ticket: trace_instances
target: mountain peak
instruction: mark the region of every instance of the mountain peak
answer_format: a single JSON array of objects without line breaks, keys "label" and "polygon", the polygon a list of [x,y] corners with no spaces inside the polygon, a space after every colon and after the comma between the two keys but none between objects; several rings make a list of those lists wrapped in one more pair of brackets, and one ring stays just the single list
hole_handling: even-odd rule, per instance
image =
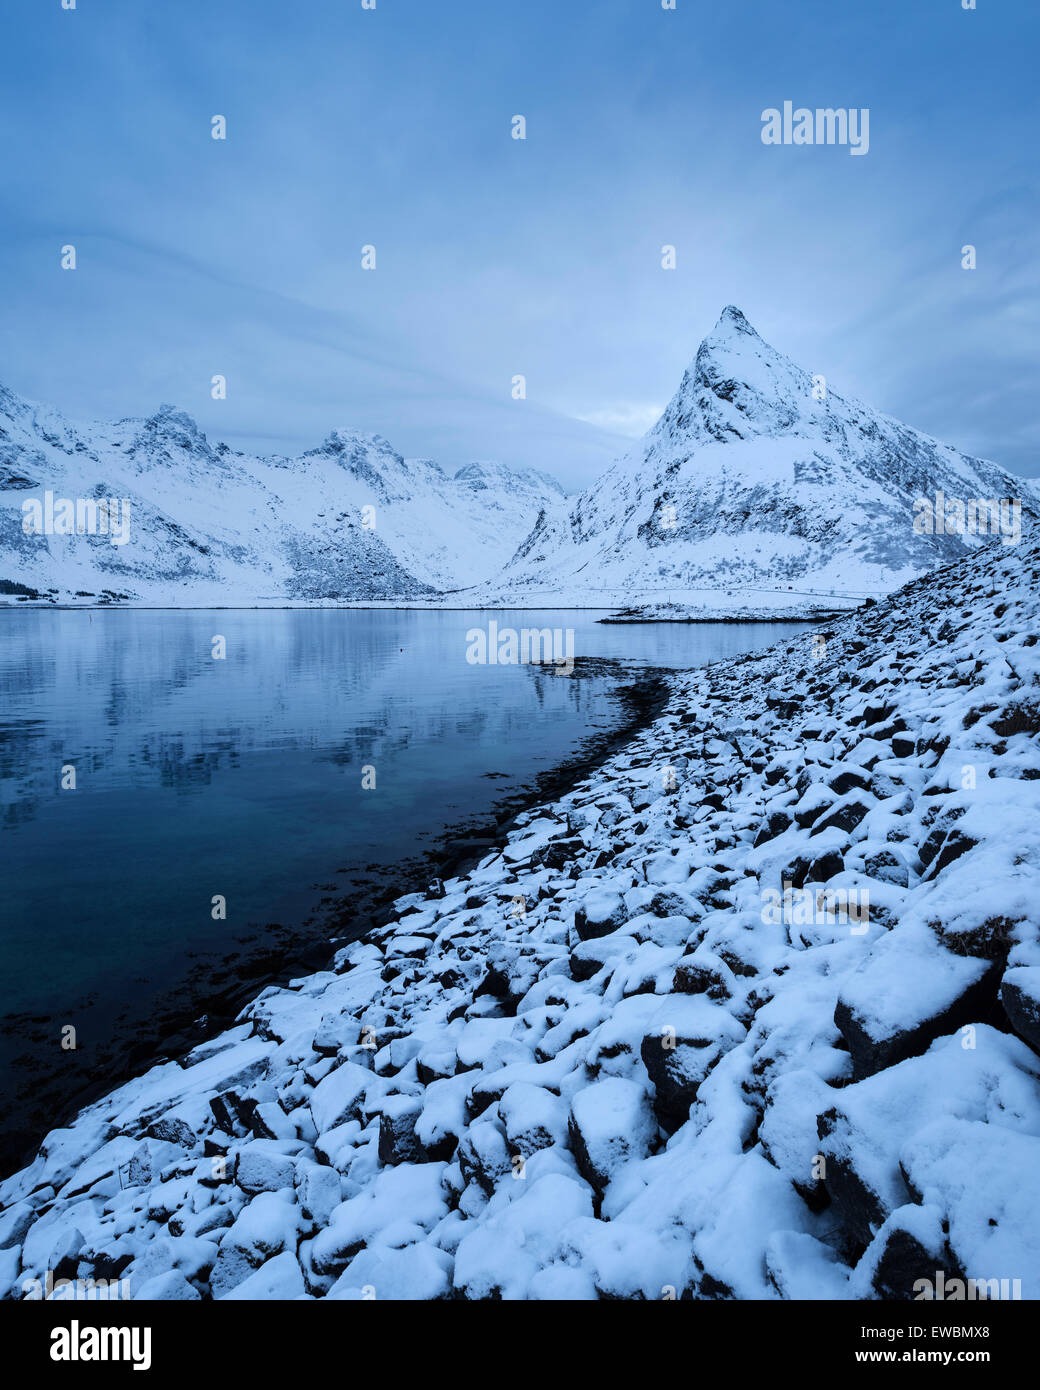
[{"label": "mountain peak", "polygon": [[773,353],[774,351],[761,337],[742,311],[735,306],[729,305],[721,313],[713,329],[703,340],[698,350],[698,358],[702,353],[726,351],[737,353]]},{"label": "mountain peak", "polygon": [[742,311],[734,305],[728,305],[723,310],[716,325],[714,332],[716,334],[725,329],[731,329],[736,332],[747,333],[758,336],[754,329]]},{"label": "mountain peak", "polygon": [[348,466],[366,459],[370,453],[397,456],[388,440],[378,434],[366,433],[347,427],[338,427],[331,430],[319,446],[304,452],[303,457],[323,455],[337,458]]},{"label": "mountain peak", "polygon": [[214,461],[218,457],[194,418],[170,403],[163,403],[155,413],[143,421],[130,447],[130,454],[134,457],[156,455],[168,459],[170,449],[179,450]]},{"label": "mountain peak", "polygon": [[703,340],[672,401],[650,433],[652,437],[689,435],[693,441],[745,439],[756,435],[781,433],[790,429],[804,413],[811,413],[811,377],[763,340],[740,309],[730,304],[723,310],[712,332]]},{"label": "mountain peak", "polygon": [[[646,593],[651,586],[695,593],[690,607],[721,615],[735,610],[729,600],[766,610],[819,611],[830,599],[885,592],[995,534],[994,522],[981,521],[976,531],[920,527],[920,502],[933,496],[1017,499],[1025,516],[1036,514],[1035,486],[985,461],[967,456],[832,390],[814,362],[807,372],[763,340],[732,304],[724,310],[684,374],[678,389],[654,427],[569,506],[539,519],[490,593],[519,603],[524,589],[564,604],[589,591],[590,575],[600,594]],[[1012,543],[1018,523],[1001,522],[1001,543]]]},{"label": "mountain peak", "polygon": [[738,307],[730,305],[723,310],[712,331],[701,341],[696,359],[708,354],[727,353],[774,358],[787,363],[785,358],[765,341]]},{"label": "mountain peak", "polygon": [[549,496],[566,496],[566,491],[559,483],[548,475],[530,467],[515,467],[495,461],[477,460],[458,469],[454,474],[453,481],[474,491],[503,490],[517,492],[526,490]]}]

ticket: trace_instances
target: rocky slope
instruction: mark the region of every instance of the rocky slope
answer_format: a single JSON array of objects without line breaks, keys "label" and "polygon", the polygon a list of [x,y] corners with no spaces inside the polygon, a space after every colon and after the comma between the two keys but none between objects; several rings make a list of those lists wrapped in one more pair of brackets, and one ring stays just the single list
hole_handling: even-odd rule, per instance
[{"label": "rocky slope", "polygon": [[0,1186],[0,1282],[13,1298],[43,1276],[125,1278],[133,1298],[910,1299],[944,1279],[1004,1280],[1024,1298],[1040,1298],[1040,882],[1040,544],[1030,536],[1018,548],[990,547],[829,628],[679,678],[666,714],[563,800],[531,813],[473,872],[399,901],[396,922],[338,953],[332,969],[262,994],[233,1031],[130,1083],[48,1136],[33,1164]]},{"label": "rocky slope", "polygon": [[542,601],[588,601],[595,594],[603,604],[677,601],[723,614],[767,607],[801,611],[819,597],[880,595],[982,543],[976,534],[922,534],[914,530],[914,501],[943,492],[948,499],[1020,499],[1025,513],[1036,514],[1039,496],[1035,484],[984,461],[970,457],[832,390],[764,342],[739,310],[729,306],[702,345],[661,419],[633,449],[579,498],[545,509],[503,574],[480,590],[489,600],[509,603],[537,593]]},{"label": "rocky slope", "polygon": [[[210,442],[191,417],[167,405],[147,419],[78,426],[47,407],[31,405],[0,386],[0,595],[39,592],[64,601],[126,601],[168,605],[414,599],[477,582],[500,570],[546,504],[563,497],[562,489],[544,474],[492,464],[470,464],[451,478],[430,460],[403,460],[385,439],[335,429],[320,446],[293,458],[254,458]],[[126,542],[114,544],[109,535],[24,534],[23,503],[49,492],[57,499],[130,499]]]}]

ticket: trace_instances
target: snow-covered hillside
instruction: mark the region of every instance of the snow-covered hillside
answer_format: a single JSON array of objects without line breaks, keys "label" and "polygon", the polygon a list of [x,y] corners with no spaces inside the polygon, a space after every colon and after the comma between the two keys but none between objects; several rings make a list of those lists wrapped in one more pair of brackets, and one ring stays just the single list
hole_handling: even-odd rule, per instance
[{"label": "snow-covered hillside", "polygon": [[738,309],[729,306],[702,345],[661,419],[636,446],[578,498],[545,510],[500,579],[481,589],[490,601],[516,602],[537,594],[541,600],[614,603],[676,601],[721,612],[811,605],[814,596],[880,595],[984,541],[973,534],[928,534],[915,532],[915,501],[943,493],[952,506],[978,499],[1021,500],[1024,515],[1036,511],[1040,496],[1034,484],[993,464],[969,457],[835,392],[765,343]]},{"label": "snow-covered hillside", "polygon": [[[544,506],[565,495],[547,475],[490,463],[472,463],[451,477],[431,460],[403,460],[384,438],[333,430],[320,446],[294,458],[255,458],[212,444],[189,416],[166,405],[148,419],[77,425],[0,387],[0,592],[18,587],[87,602],[118,596],[145,603],[181,605],[330,600],[411,599],[476,583],[501,569]],[[126,540],[114,543],[113,534],[61,534],[61,501],[130,499]],[[25,534],[22,503],[37,498],[42,508],[50,492],[48,534]]]},{"label": "snow-covered hillside", "polygon": [[[394,600],[408,602],[597,606],[675,604],[685,614],[740,617],[786,610],[801,613],[881,595],[978,545],[1008,541],[1040,507],[1038,484],[963,454],[837,393],[768,346],[736,308],[726,308],[655,427],[593,486],[573,500],[545,473],[474,462],[449,476],[431,459],[403,459],[383,437],[333,430],[320,446],[293,458],[255,458],[210,443],[190,417],[166,405],[148,419],[75,426],[53,410],[31,405],[0,387],[0,595],[30,589],[64,600],[184,604]],[[103,535],[24,534],[22,504],[49,494],[56,499],[130,499],[126,544]],[[981,518],[981,535],[971,509],[980,501],[1005,507]],[[920,512],[924,503],[939,512],[939,523]]]}]

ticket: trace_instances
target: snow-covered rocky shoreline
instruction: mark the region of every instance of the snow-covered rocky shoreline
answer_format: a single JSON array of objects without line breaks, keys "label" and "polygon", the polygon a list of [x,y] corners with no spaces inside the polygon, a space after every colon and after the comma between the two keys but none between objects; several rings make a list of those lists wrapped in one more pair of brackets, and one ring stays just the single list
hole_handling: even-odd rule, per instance
[{"label": "snow-covered rocky shoreline", "polygon": [[996,544],[864,611],[753,654],[679,677],[666,713],[562,800],[525,815],[506,846],[436,892],[400,900],[398,921],[338,953],[334,969],[263,992],[232,1031],[124,1086],[48,1136],[33,1164],[0,1185],[0,1285],[12,1299],[46,1279],[125,1279],[131,1298],[912,1298],[937,1279],[1006,1281],[1025,1298],[1040,1298],[1040,749],[1040,547],[1031,536],[1013,549]]},{"label": "snow-covered rocky shoreline", "polygon": [[800,599],[795,602],[766,606],[745,602],[723,607],[709,603],[663,602],[625,605],[598,621],[605,624],[633,624],[655,622],[667,622],[685,624],[726,622],[743,623],[792,621],[816,622],[841,618],[865,604],[853,598],[841,603],[825,604],[817,600]]}]

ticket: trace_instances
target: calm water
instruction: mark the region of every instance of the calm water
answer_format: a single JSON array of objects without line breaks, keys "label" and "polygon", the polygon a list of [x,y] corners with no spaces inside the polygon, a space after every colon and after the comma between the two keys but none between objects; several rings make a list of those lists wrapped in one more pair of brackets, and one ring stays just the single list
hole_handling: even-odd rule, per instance
[{"label": "calm water", "polygon": [[[690,667],[776,641],[798,625],[601,626],[589,612],[509,614],[321,611],[63,612],[0,610],[0,843],[4,888],[0,956],[3,983],[2,1094],[9,1120],[34,1101],[34,1124],[46,1128],[62,1095],[124,1062],[129,1039],[161,1032],[171,991],[189,989],[201,1014],[219,971],[248,975],[247,962],[272,936],[271,922],[299,932],[322,899],[368,880],[393,881],[393,865],[431,849],[448,826],[490,815],[497,801],[576,753],[587,738],[619,724],[618,671],[567,678],[529,667],[467,664],[466,631],[474,627],[573,627],[578,657],[613,657],[634,666]],[[59,1028],[66,1022],[78,1027],[77,1051],[62,1053]],[[218,893],[227,900],[227,920],[213,921],[210,903]],[[212,638],[226,638],[227,660],[212,659]],[[62,789],[62,767],[75,767],[76,788]],[[376,789],[363,790],[364,768],[375,769]]]}]

